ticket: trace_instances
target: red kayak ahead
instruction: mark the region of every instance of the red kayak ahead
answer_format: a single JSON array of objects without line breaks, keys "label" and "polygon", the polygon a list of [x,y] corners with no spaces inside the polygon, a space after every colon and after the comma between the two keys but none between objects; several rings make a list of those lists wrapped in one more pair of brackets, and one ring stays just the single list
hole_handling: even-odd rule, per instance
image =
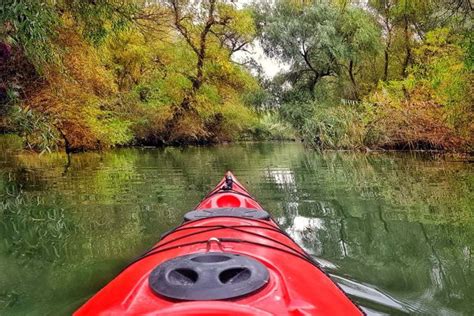
[{"label": "red kayak ahead", "polygon": [[283,231],[271,217],[235,178],[229,171],[219,183],[194,210],[185,214],[183,224],[164,235],[154,247],[131,263],[114,279],[76,311],[74,315],[262,315],[362,315],[363,313],[329,277],[319,268],[317,263]]}]

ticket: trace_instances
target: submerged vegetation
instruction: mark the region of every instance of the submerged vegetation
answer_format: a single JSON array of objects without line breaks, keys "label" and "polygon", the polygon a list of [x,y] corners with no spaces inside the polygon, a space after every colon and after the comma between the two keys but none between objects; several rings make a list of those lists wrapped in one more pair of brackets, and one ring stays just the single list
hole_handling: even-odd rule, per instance
[{"label": "submerged vegetation", "polygon": [[[297,135],[313,147],[355,149],[369,148],[428,149],[472,151],[474,130],[473,119],[473,88],[472,5],[466,0],[445,1],[371,0],[363,5],[356,1],[257,1],[246,6],[227,0],[188,1],[184,0],[106,0],[88,1],[4,0],[0,6],[0,131],[21,134],[27,148],[39,151],[63,148],[67,151],[98,149],[134,144],[158,145],[220,142],[241,139],[294,139]],[[260,43],[266,54],[284,64],[274,78],[265,78],[260,67],[249,53],[255,43]]]}]

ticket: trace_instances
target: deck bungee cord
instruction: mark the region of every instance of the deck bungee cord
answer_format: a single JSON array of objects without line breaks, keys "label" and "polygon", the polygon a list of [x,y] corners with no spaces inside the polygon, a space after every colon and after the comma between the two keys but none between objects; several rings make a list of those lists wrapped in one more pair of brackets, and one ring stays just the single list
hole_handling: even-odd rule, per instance
[{"label": "deck bungee cord", "polygon": [[[201,234],[222,229],[231,229],[271,241],[289,249],[289,250],[284,249],[261,243],[254,242],[243,239],[234,239],[226,238],[216,239],[220,242],[240,242],[244,243],[246,242],[252,244],[270,248],[288,253],[299,257],[309,262],[319,268],[320,268],[319,264],[308,254],[304,252],[302,254],[301,249],[293,248],[275,239],[249,231],[243,230],[239,228],[255,228],[255,226],[249,225],[223,226],[225,225],[215,225],[211,226],[191,227],[186,227],[174,230],[171,233],[188,229],[204,229],[201,231],[195,232],[184,235],[155,246],[128,264],[122,271],[128,268],[128,267],[141,260],[157,253],[177,248],[194,244],[194,243],[185,243],[173,245],[172,247],[161,249],[165,246],[173,243],[177,241]],[[286,233],[278,229],[267,227],[259,227],[259,229],[264,229],[273,231],[282,234],[286,236]],[[209,243],[209,240],[201,240],[195,243]]]},{"label": "deck bungee cord", "polygon": [[[224,238],[220,239],[216,239],[221,243],[225,242],[232,243],[246,243],[258,246],[269,248],[275,250],[281,251],[299,258],[306,261],[311,264],[319,268],[319,264],[312,259],[306,256],[299,253],[290,251],[285,249],[261,243],[241,239]],[[148,252],[141,256],[136,259],[127,265],[122,271],[126,270],[127,268],[140,261],[151,256],[170,250],[186,246],[189,246],[199,244],[206,244],[210,242],[208,238],[207,240],[202,240],[186,243],[175,245],[167,248],[159,249],[159,248],[152,251]]]}]

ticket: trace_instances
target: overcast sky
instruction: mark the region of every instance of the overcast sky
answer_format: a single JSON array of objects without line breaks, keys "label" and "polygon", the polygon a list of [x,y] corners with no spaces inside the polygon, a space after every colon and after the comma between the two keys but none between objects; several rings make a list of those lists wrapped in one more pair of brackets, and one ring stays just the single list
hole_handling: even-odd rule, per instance
[{"label": "overcast sky", "polygon": [[[235,59],[239,61],[247,59],[248,57],[252,57],[255,60],[261,65],[264,72],[267,77],[271,78],[275,76],[278,72],[288,67],[289,66],[282,63],[282,62],[276,59],[270,58],[266,56],[259,42],[255,41],[247,50],[250,52],[237,52],[234,56]],[[261,0],[235,0],[235,2],[239,8],[252,3]],[[367,0],[361,0],[357,1],[352,1],[355,5],[363,8],[367,8]]]},{"label": "overcast sky", "polygon": [[[237,52],[234,57],[237,60],[244,60],[250,57],[252,58],[261,65],[265,75],[270,78],[274,77],[279,71],[285,68],[283,64],[276,59],[270,58],[266,56],[259,42],[255,41],[247,48],[248,52]],[[236,0],[237,7],[242,7],[255,1],[253,0]]]}]

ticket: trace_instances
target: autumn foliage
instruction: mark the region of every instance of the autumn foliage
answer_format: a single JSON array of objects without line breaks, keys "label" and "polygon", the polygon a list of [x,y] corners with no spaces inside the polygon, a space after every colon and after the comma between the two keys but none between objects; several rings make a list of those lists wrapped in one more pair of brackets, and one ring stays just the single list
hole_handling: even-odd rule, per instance
[{"label": "autumn foliage", "polygon": [[[4,0],[0,6],[0,131],[21,134],[27,148],[40,151],[64,148],[68,151],[100,149],[124,145],[170,145],[214,143],[239,139],[292,139],[298,136],[310,145],[323,149],[429,149],[459,151],[473,151],[473,86],[472,12],[459,1],[370,0],[365,7],[354,1],[258,1],[250,6],[242,7],[229,0],[209,0],[196,2],[185,0],[164,0],[143,3],[131,0],[70,1]],[[254,61],[237,56],[253,43],[261,45],[265,54],[285,64],[274,78],[266,78]]]},{"label": "autumn foliage", "polygon": [[[94,5],[76,1],[52,4],[34,3],[48,9],[44,14],[54,15],[52,19],[41,20],[38,31],[22,30],[21,17],[14,13],[3,17],[5,23],[15,25],[3,34],[4,42],[13,41],[17,59],[3,53],[6,67],[13,71],[2,73],[3,94],[20,92],[14,98],[6,96],[4,116],[8,118],[5,128],[13,129],[25,137],[26,146],[34,150],[54,149],[62,146],[68,151],[108,148],[112,146],[130,144],[179,144],[215,142],[234,139],[255,121],[255,115],[240,96],[258,87],[257,82],[245,67],[232,61],[231,55],[250,43],[255,33],[250,11],[237,9],[231,2],[211,0],[208,5],[193,7],[183,2],[163,1],[151,6],[138,6],[132,1],[101,1]],[[31,40],[42,43],[43,50],[38,52],[31,48]],[[15,9],[28,11],[30,7],[21,0]],[[179,20],[174,20],[174,14],[184,14]],[[4,44],[2,52],[12,46]],[[31,67],[18,67],[25,63]],[[43,32],[47,27],[53,32]],[[40,39],[32,38],[37,33]]]},{"label": "autumn foliage", "polygon": [[280,58],[289,66],[279,73],[272,82],[275,99],[279,101],[282,116],[290,122],[305,142],[317,148],[348,149],[383,149],[473,151],[474,147],[474,134],[473,89],[474,85],[472,35],[472,8],[466,7],[462,1],[447,1],[369,0],[366,7],[361,7],[350,1],[294,1],[281,0],[255,5],[265,52],[270,56]]}]

